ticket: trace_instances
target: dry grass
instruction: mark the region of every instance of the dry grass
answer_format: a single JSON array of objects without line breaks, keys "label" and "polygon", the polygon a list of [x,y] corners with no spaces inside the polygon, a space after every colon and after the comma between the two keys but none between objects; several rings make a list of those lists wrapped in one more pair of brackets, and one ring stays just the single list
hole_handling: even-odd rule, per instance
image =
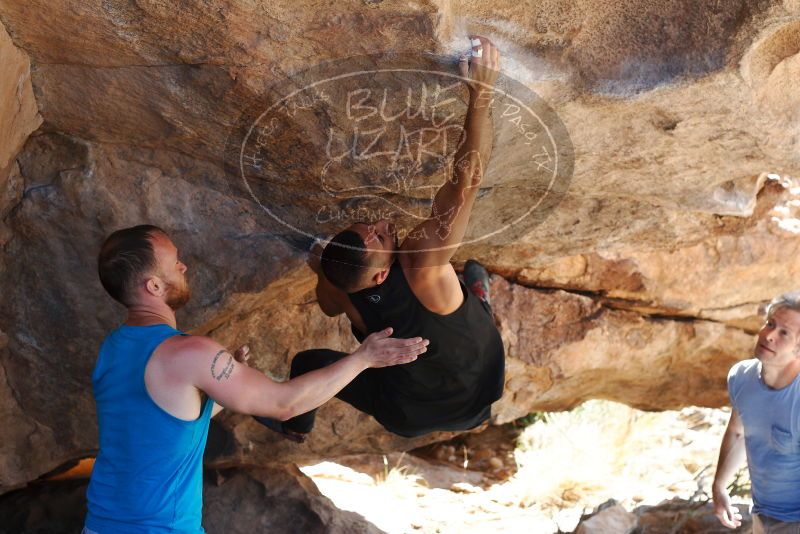
[{"label": "dry grass", "polygon": [[410,492],[415,491],[417,486],[425,486],[426,482],[424,478],[408,466],[402,464],[405,452],[392,467],[390,465],[386,456],[383,456],[384,472],[373,477],[375,486],[384,492],[395,493],[406,491]]},{"label": "dry grass", "polygon": [[520,470],[507,481],[466,494],[426,487],[424,471],[412,471],[397,461],[395,465],[385,462],[384,473],[371,477],[352,471],[343,475],[345,467],[323,468],[316,466],[303,469],[339,507],[360,513],[388,533],[432,532],[465,534],[475,532],[549,532],[573,530],[581,515],[613,497],[630,510],[641,504],[655,504],[674,497],[703,500],[710,489],[718,450],[729,412],[722,410],[690,408],[674,412],[647,413],[608,401],[590,401],[570,412],[546,414],[544,419],[528,426],[518,440],[515,457]]},{"label": "dry grass", "polygon": [[539,421],[528,427],[520,438],[515,455],[520,471],[501,488],[509,503],[524,507],[535,506],[554,517],[561,515],[569,524],[585,509],[590,509],[612,497],[630,509],[640,504],[657,504],[665,499],[677,496],[688,499],[701,499],[706,497],[714,471],[717,453],[728,415],[727,411],[696,408],[689,408],[676,412],[642,412],[621,404],[604,401],[590,401],[571,412],[548,414],[544,421]]}]

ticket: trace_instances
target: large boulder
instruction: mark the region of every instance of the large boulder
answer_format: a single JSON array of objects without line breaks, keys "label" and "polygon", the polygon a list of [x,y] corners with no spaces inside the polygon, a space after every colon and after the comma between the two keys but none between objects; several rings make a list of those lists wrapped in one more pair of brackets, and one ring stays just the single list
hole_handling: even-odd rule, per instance
[{"label": "large boulder", "polygon": [[[359,162],[354,154],[326,160],[325,131],[352,126],[349,115],[329,106],[353,87],[333,85],[310,99],[290,100],[278,122],[259,123],[260,114],[298,84],[360,65],[401,65],[440,69],[439,81],[456,72],[452,60],[472,31],[492,37],[504,51],[505,85],[526,94],[556,140],[548,157],[564,163],[553,174],[558,195],[541,197],[540,182],[527,180],[543,161],[528,151],[518,120],[495,108],[495,149],[459,262],[474,256],[500,276],[493,277],[494,307],[508,353],[506,394],[494,409],[495,423],[537,410],[569,409],[589,397],[610,398],[648,409],[726,403],[724,374],[734,361],[748,356],[760,306],[775,293],[793,287],[799,262],[796,218],[800,136],[792,81],[797,70],[799,5],[796,1],[736,0],[711,5],[681,0],[640,0],[603,4],[557,0],[536,4],[419,1],[402,3],[348,0],[327,7],[315,2],[239,3],[220,0],[177,6],[164,1],[1,2],[0,7],[0,116],[0,493],[16,488],[70,461],[96,453],[97,433],[89,379],[101,338],[125,316],[97,284],[95,258],[102,237],[118,228],[143,222],[159,224],[173,236],[188,267],[195,298],[178,316],[183,329],[212,336],[229,345],[251,344],[255,366],[277,378],[285,378],[292,354],[315,345],[348,350],[355,345],[344,320],[325,318],[314,303],[313,276],[302,261],[311,237],[345,225],[357,202],[321,189],[320,171],[344,191],[388,174],[382,159]],[[405,450],[449,436],[436,434],[411,441],[386,433],[371,419],[335,400],[321,410],[316,434],[302,447],[282,442],[248,418],[229,414],[214,422],[208,460],[220,469],[248,463],[272,466],[346,454]],[[440,154],[400,170],[418,173],[423,187],[391,190],[386,198],[419,216],[429,205],[425,195],[446,163],[449,138]],[[454,125],[463,117],[463,88],[455,86],[452,100]],[[402,104],[404,79],[380,78]],[[382,52],[360,64],[323,61]],[[242,151],[253,125],[258,153]],[[321,223],[318,210],[323,200],[333,215]],[[390,175],[406,185],[408,174]]]}]

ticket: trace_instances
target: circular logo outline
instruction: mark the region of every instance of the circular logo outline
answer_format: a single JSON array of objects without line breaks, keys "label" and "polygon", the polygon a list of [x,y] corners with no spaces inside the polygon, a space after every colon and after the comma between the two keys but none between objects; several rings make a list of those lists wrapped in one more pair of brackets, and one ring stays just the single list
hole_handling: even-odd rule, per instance
[{"label": "circular logo outline", "polygon": [[[319,237],[299,228],[280,217],[262,202],[252,189],[245,170],[245,149],[255,129],[268,114],[298,94],[323,84],[354,77],[390,73],[410,73],[435,75],[468,83],[478,84],[487,90],[509,99],[535,119],[546,133],[553,149],[553,157],[554,163],[546,190],[536,202],[517,218],[488,233],[469,240],[464,240],[457,244],[422,249],[408,250],[396,249],[396,253],[427,252],[445,250],[483,241],[508,230],[530,216],[552,193],[554,185],[558,179],[562,156],[558,149],[560,145],[554,137],[551,129],[540,116],[519,98],[504,89],[473,80],[455,73],[438,70],[411,68],[377,68],[379,69],[359,70],[342,73],[309,83],[295,89],[272,104],[252,121],[240,144],[237,161],[238,172],[244,186],[251,198],[274,220],[293,232],[315,241]],[[573,147],[565,126],[553,111],[554,115],[563,128],[569,148],[567,164],[569,174],[565,179],[570,181],[574,163],[569,161],[569,156],[574,157]],[[317,66],[298,73],[297,78],[314,70]],[[361,250],[365,249],[336,243],[341,247]],[[532,94],[544,102],[535,92],[520,84]],[[382,249],[365,248],[369,252]],[[378,54],[366,57],[377,57]]]}]

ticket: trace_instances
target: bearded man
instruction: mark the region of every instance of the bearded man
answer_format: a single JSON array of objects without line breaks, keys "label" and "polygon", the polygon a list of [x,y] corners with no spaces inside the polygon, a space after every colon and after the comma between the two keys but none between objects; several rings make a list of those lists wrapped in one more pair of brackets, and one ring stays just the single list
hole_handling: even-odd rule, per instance
[{"label": "bearded man", "polygon": [[177,329],[175,311],[188,302],[190,293],[186,277],[187,266],[180,260],[178,249],[162,229],[148,224],[116,231],[107,238],[98,256],[99,277],[108,294],[127,308],[127,320],[107,336],[102,344],[92,378],[99,428],[99,449],[87,491],[88,509],[84,530],[85,534],[152,533],[201,533],[202,461],[210,419],[224,407],[240,413],[284,420],[322,405],[365,369],[411,362],[426,350],[427,340],[389,338],[390,328],[369,336],[357,350],[328,367],[285,382],[276,382],[257,370],[242,364],[247,350],[237,351],[238,359],[212,338],[185,334]]}]

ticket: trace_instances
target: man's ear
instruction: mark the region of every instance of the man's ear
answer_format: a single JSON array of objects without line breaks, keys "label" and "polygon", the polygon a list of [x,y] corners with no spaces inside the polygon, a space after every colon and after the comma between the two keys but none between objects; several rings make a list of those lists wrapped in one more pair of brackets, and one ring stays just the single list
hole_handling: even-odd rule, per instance
[{"label": "man's ear", "polygon": [[388,276],[390,268],[387,268],[380,271],[373,276],[373,280],[377,286],[381,284],[385,281]]},{"label": "man's ear", "polygon": [[166,288],[166,284],[158,277],[153,276],[145,280],[145,289],[150,295],[161,297],[164,293]]}]

